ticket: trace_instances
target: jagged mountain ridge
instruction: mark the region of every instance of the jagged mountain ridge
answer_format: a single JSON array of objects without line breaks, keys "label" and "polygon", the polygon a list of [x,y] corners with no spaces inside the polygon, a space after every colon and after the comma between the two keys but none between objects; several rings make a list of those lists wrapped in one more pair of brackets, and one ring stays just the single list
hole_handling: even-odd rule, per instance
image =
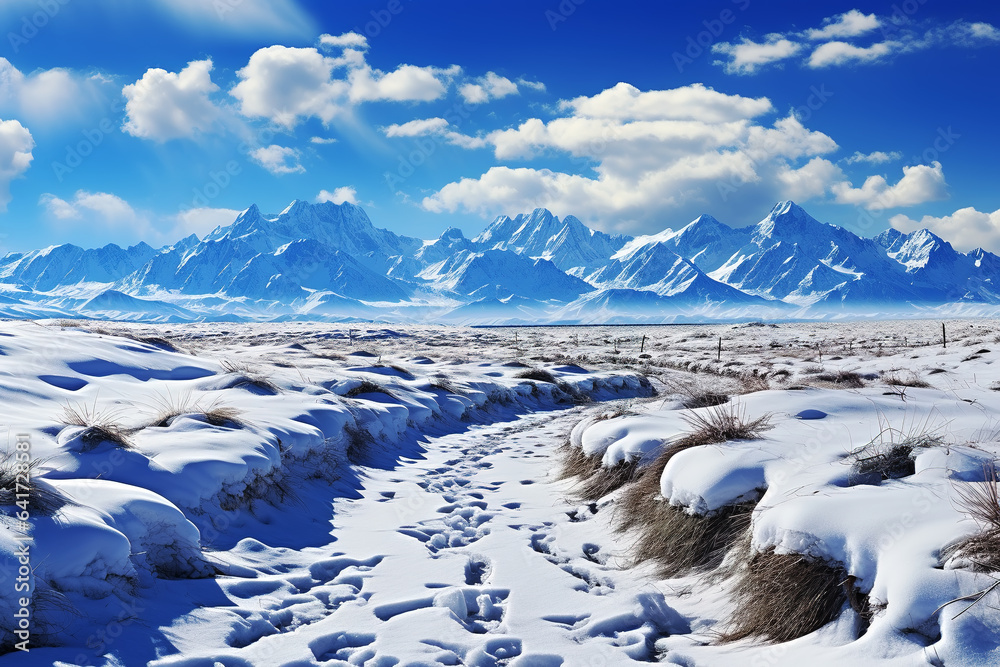
[{"label": "jagged mountain ridge", "polygon": [[31,317],[44,313],[105,312],[142,319],[253,318],[377,318],[422,321],[441,319],[464,322],[608,321],[733,318],[811,316],[919,308],[945,304],[1000,304],[1000,257],[981,249],[964,254],[925,229],[908,234],[891,229],[871,239],[817,220],[793,202],[779,202],[759,223],[735,229],[706,214],[678,229],[635,238],[592,230],[572,215],[560,219],[544,208],[513,217],[499,216],[472,240],[453,227],[429,242],[376,228],[360,206],[295,201],[279,214],[266,215],[253,205],[228,225],[217,228],[200,240],[195,235],[157,250],[143,243],[125,249],[112,244],[91,250],[65,245],[0,257],[0,312]]}]

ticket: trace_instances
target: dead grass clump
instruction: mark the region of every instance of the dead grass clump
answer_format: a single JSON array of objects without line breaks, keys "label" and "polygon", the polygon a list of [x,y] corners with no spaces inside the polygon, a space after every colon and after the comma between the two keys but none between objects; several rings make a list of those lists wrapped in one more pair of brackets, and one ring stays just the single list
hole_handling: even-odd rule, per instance
[{"label": "dead grass clump", "polygon": [[316,358],[323,359],[331,361],[345,361],[346,357],[340,354],[335,353],[331,352],[317,352],[313,351],[312,356]]},{"label": "dead grass clump", "polygon": [[739,575],[734,592],[736,606],[730,627],[721,639],[726,642],[755,637],[778,643],[785,642],[810,634],[837,618],[848,601],[846,582],[854,583],[842,566],[797,554],[778,554],[772,549],[754,554]]},{"label": "dead grass clump", "polygon": [[833,384],[841,388],[850,388],[848,389],[862,388],[865,386],[864,381],[862,376],[856,372],[852,371],[842,371],[834,373],[820,373],[815,376],[816,380]]},{"label": "dead grass clump", "polygon": [[586,455],[581,448],[574,446],[568,441],[558,448],[561,461],[557,479],[585,478],[595,474],[602,466],[601,458]]},{"label": "dead grass clump", "polygon": [[740,394],[746,394],[755,393],[770,390],[770,384],[766,377],[755,371],[751,373],[744,374],[739,377],[740,387]]},{"label": "dead grass clump", "polygon": [[959,508],[974,519],[980,528],[980,532],[967,537],[948,547],[942,553],[942,557],[947,560],[954,556],[958,556],[972,563],[974,569],[983,572],[1000,572],[1000,488],[998,488],[998,473],[993,463],[987,463],[983,466],[984,482],[956,483],[955,487]]},{"label": "dead grass clump", "polygon": [[908,376],[903,376],[896,372],[889,372],[882,377],[883,381],[888,385],[895,387],[920,388],[931,388],[930,384],[920,378],[915,372],[911,372]]},{"label": "dead grass clump", "polygon": [[173,419],[182,415],[191,414],[201,415],[209,425],[220,427],[241,428],[247,424],[241,417],[242,411],[237,408],[223,405],[216,401],[206,407],[186,396],[178,399],[169,396],[159,400],[157,413],[149,425],[153,427],[168,427]]},{"label": "dead grass clump", "polygon": [[660,499],[648,502],[641,516],[641,531],[631,553],[636,563],[651,561],[656,564],[658,575],[664,578],[670,578],[682,575],[697,569],[713,569],[721,565],[726,554],[747,530],[757,500],[729,505],[707,515],[691,514],[681,507],[673,506]]},{"label": "dead grass clump", "polygon": [[927,429],[927,423],[906,431],[891,427],[880,417],[882,430],[872,441],[849,453],[847,459],[851,464],[851,472],[848,485],[871,484],[876,485],[885,480],[902,478],[915,474],[915,454],[917,450],[942,445],[945,439],[937,432]]},{"label": "dead grass clump", "polygon": [[381,385],[366,379],[360,382],[360,384],[344,393],[344,397],[353,398],[363,394],[372,393],[380,393],[395,398],[395,395],[389,390]]},{"label": "dead grass clump", "polygon": [[347,437],[347,441],[346,456],[351,463],[357,465],[363,465],[370,459],[372,447],[375,443],[374,437],[366,430],[360,427],[345,425],[344,430]]},{"label": "dead grass clump", "polygon": [[128,450],[136,449],[130,438],[135,429],[126,428],[116,421],[111,413],[106,411],[98,411],[95,407],[82,404],[77,406],[65,405],[61,422],[68,426],[75,426],[85,428],[84,432],[80,435],[80,439],[84,445],[83,451],[89,451],[106,442],[118,448]]},{"label": "dead grass clump", "polygon": [[0,507],[18,507],[16,503],[27,501],[28,512],[49,516],[68,503],[68,499],[51,486],[34,477],[41,462],[40,458],[27,462],[18,462],[14,453],[2,453],[0,457]]},{"label": "dead grass clump", "polygon": [[269,395],[276,395],[282,390],[264,374],[245,363],[224,360],[220,363],[225,373],[233,376],[233,380],[226,388],[243,388],[263,393]]},{"label": "dead grass clump", "polygon": [[639,458],[623,460],[610,467],[602,465],[601,457],[587,457],[596,460],[596,470],[589,476],[581,480],[574,494],[583,500],[597,500],[621,488],[633,480],[639,467]]},{"label": "dead grass clump", "polygon": [[706,392],[690,396],[683,402],[683,406],[688,409],[694,409],[719,406],[729,402],[730,398],[727,394],[711,392]]},{"label": "dead grass clump", "polygon": [[524,379],[549,383],[556,384],[557,382],[556,378],[549,372],[542,369],[531,369],[517,373],[514,377],[518,379]]}]

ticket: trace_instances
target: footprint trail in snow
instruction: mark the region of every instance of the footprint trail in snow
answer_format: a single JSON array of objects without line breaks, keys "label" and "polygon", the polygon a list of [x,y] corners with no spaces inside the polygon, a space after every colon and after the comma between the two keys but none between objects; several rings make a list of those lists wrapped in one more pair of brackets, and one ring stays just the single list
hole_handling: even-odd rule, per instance
[{"label": "footprint trail in snow", "polygon": [[165,633],[181,653],[165,656],[156,665],[193,665],[410,665],[527,666],[531,667],[623,665],[654,660],[656,639],[689,631],[683,619],[667,605],[661,593],[632,573],[620,572],[605,520],[597,506],[575,508],[565,501],[566,483],[553,481],[553,450],[586,411],[578,409],[555,413],[534,413],[511,422],[471,427],[468,431],[428,439],[424,459],[406,460],[391,470],[367,470],[362,499],[336,499],[331,543],[324,548],[274,549],[250,538],[218,556],[254,570],[254,577],[225,577],[217,580],[228,598],[224,604],[205,607],[176,619]]}]

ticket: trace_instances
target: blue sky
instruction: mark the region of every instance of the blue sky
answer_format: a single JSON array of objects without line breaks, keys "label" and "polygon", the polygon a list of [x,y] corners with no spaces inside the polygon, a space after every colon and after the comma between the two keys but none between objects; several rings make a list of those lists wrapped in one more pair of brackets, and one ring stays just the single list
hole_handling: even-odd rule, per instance
[{"label": "blue sky", "polygon": [[999,134],[995,130],[1000,52],[1000,10],[989,3],[935,1],[816,3],[727,0],[693,3],[609,2],[586,0],[448,2],[276,0],[5,0],[0,11],[7,35],[0,40],[0,240],[5,250],[23,250],[58,243],[169,243],[192,232],[201,235],[253,203],[278,212],[294,199],[357,201],[378,226],[427,239],[454,225],[473,235],[494,215],[547,206],[559,215],[574,214],[598,229],[636,234],[678,227],[706,212],[735,227],[757,222],[777,199],[793,198],[819,218],[870,236],[890,226],[906,231],[928,226],[963,250],[981,246],[1000,252]]}]

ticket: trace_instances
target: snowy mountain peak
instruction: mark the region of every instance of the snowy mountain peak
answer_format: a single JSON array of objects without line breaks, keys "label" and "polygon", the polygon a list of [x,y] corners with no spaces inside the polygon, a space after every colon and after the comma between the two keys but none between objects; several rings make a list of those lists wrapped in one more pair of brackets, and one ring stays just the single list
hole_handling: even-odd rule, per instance
[{"label": "snowy mountain peak", "polygon": [[464,234],[459,228],[453,227],[449,227],[439,235],[439,240],[455,241],[464,240],[465,238]]},{"label": "snowy mountain peak", "polygon": [[759,240],[795,237],[800,235],[804,232],[810,232],[818,229],[824,223],[821,223],[792,201],[788,200],[777,203],[763,220],[758,223],[754,232],[754,239]]}]

